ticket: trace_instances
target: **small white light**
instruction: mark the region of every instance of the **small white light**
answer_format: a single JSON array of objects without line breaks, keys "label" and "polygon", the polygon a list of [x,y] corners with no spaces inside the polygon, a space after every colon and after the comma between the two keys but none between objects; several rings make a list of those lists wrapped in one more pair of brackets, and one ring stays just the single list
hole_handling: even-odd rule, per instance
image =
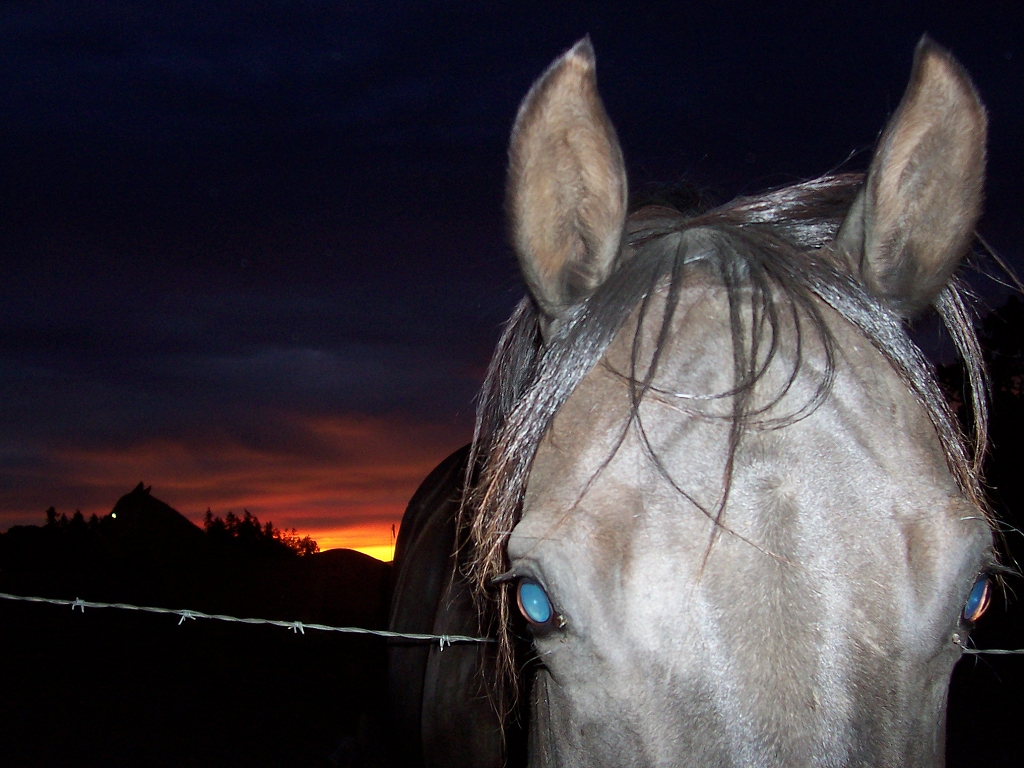
[{"label": "small white light", "polygon": [[117,516],[115,512],[114,514],[112,511],[111,516],[112,518],[116,519]]}]

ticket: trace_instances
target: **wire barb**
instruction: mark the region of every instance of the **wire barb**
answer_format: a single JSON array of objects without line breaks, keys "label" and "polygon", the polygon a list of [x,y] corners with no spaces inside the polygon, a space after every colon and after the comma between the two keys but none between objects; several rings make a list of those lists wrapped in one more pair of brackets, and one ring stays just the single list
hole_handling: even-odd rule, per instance
[{"label": "wire barb", "polygon": [[1024,649],[980,649],[968,647],[959,633],[954,633],[951,638],[952,642],[961,648],[962,653],[976,655],[1024,655]]}]

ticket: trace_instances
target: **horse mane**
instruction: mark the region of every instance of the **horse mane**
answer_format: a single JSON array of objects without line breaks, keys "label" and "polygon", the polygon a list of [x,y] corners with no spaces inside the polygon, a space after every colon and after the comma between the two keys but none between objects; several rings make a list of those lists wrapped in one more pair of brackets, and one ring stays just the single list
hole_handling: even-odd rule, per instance
[{"label": "horse mane", "polygon": [[[503,718],[512,712],[520,692],[511,609],[515,599],[508,585],[494,580],[508,571],[506,541],[521,515],[524,492],[537,448],[561,406],[602,356],[612,339],[634,311],[639,315],[629,380],[635,422],[642,398],[655,391],[652,385],[679,295],[694,265],[710,266],[724,285],[730,306],[734,376],[732,389],[717,396],[731,398],[731,437],[719,508],[705,511],[721,531],[733,459],[746,428],[778,428],[808,415],[829,393],[835,366],[835,341],[820,310],[823,303],[855,327],[873,344],[923,405],[941,443],[950,470],[961,491],[988,518],[980,471],[987,436],[986,373],[964,286],[954,278],[933,303],[962,360],[970,394],[973,434],[968,441],[940,388],[933,366],[909,337],[905,321],[863,287],[851,267],[833,253],[832,242],[864,180],[863,174],[834,174],[708,209],[701,193],[668,194],[658,189],[653,202],[633,213],[628,222],[617,270],[599,287],[571,310],[564,321],[542,339],[539,309],[529,295],[519,303],[508,322],[491,361],[481,393],[460,521],[460,563],[476,597],[482,630],[497,636],[499,647],[494,699]],[[806,323],[824,348],[825,364],[814,398],[793,414],[772,420],[761,419],[784,392],[767,406],[754,407],[752,393],[774,354],[789,317],[796,320],[796,350],[790,381],[804,368],[799,331]],[[640,336],[647,322],[653,322],[657,343],[646,369],[637,369]],[[652,295],[659,289],[668,291],[661,317],[649,318]],[[683,236],[699,228],[709,236],[697,238]],[[658,457],[647,451],[663,473]]]}]

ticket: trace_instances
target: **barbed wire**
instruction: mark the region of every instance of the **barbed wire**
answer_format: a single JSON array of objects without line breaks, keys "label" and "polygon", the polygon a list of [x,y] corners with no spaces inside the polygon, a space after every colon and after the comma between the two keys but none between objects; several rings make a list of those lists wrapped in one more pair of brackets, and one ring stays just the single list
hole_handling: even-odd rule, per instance
[{"label": "barbed wire", "polygon": [[77,598],[73,600],[32,596],[26,596],[0,592],[0,599],[15,601],[71,606],[72,611],[79,608],[84,615],[85,608],[107,608],[150,613],[175,615],[179,617],[178,626],[188,620],[205,619],[254,625],[269,625],[289,629],[295,633],[304,634],[306,629],[323,631],[365,635],[414,641],[425,641],[438,642],[441,651],[455,643],[495,643],[493,638],[476,637],[461,635],[441,635],[418,633],[395,632],[387,630],[377,630],[359,627],[340,627],[316,623],[255,618],[243,618],[220,614],[209,614],[199,611],[187,609],[172,609],[150,606],[141,606],[125,603],[110,603],[94,601],[87,601]]},{"label": "barbed wire", "polygon": [[980,649],[967,646],[964,637],[958,632],[953,634],[951,639],[955,645],[959,646],[962,652],[966,654],[977,655],[1024,655],[1024,649]]},{"label": "barbed wire", "polygon": [[[494,643],[495,639],[460,635],[444,635],[397,632],[356,627],[339,627],[317,623],[257,618],[244,618],[221,614],[211,614],[189,609],[172,609],[150,606],[141,606],[125,603],[111,603],[92,601],[26,596],[0,592],[0,599],[15,601],[71,606],[72,611],[79,608],[84,615],[85,608],[108,608],[179,616],[178,626],[187,620],[206,619],[254,625],[269,625],[288,629],[296,633],[305,634],[305,629],[418,641],[437,641],[441,650],[455,643]],[[1024,655],[1024,649],[978,649],[964,646],[958,635],[954,640],[964,654],[981,655]]]}]

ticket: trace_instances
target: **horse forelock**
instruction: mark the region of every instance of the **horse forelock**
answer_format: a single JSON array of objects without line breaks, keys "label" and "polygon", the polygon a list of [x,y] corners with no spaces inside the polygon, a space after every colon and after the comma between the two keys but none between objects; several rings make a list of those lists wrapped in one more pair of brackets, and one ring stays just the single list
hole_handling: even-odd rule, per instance
[{"label": "horse forelock", "polygon": [[[509,591],[494,579],[508,571],[506,540],[519,519],[534,455],[556,414],[632,315],[638,317],[633,349],[639,350],[646,322],[654,335],[653,349],[642,367],[635,352],[629,376],[635,418],[641,401],[652,393],[660,350],[667,344],[675,298],[698,265],[714,272],[730,298],[733,345],[732,429],[721,504],[708,511],[720,525],[730,482],[731,462],[744,430],[752,425],[778,427],[807,416],[828,394],[832,382],[834,338],[819,309],[824,304],[857,329],[878,350],[925,409],[942,446],[950,472],[965,496],[988,518],[979,474],[987,423],[983,388],[985,373],[972,320],[955,280],[940,295],[934,305],[960,354],[973,391],[974,442],[970,448],[938,384],[931,365],[906,332],[903,321],[863,287],[850,266],[830,248],[864,178],[857,173],[823,177],[756,196],[739,198],[719,208],[681,213],[663,205],[643,206],[629,218],[617,270],[543,339],[539,311],[531,298],[524,298],[512,316],[494,354],[481,395],[460,526],[461,564],[475,591],[483,631],[495,633],[500,644],[496,701],[503,714],[509,712],[517,692]],[[765,416],[770,407],[752,397],[785,328],[784,315],[808,323],[826,355],[817,393],[803,407],[772,421]],[[651,297],[662,287],[667,294],[662,317],[647,318]],[[798,353],[793,364],[794,378],[806,362]]]}]

